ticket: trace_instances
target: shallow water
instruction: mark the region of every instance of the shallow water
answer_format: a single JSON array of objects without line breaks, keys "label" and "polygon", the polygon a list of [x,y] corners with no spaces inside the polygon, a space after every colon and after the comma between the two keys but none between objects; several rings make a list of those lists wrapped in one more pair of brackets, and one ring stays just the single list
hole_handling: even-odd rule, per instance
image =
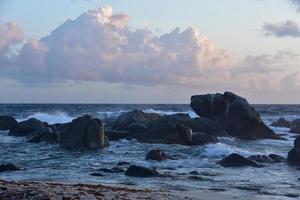
[{"label": "shallow water", "polygon": [[[0,179],[47,181],[97,183],[122,184],[135,185],[150,188],[160,188],[181,190],[200,189],[209,189],[224,190],[229,192],[250,193],[269,195],[279,198],[299,198],[300,192],[300,171],[290,167],[285,163],[267,164],[262,168],[247,167],[243,168],[224,168],[215,163],[230,153],[235,152],[246,156],[250,155],[275,153],[286,157],[287,152],[292,148],[295,135],[290,133],[284,128],[272,128],[276,133],[285,134],[286,141],[267,140],[251,141],[242,141],[231,138],[220,138],[220,143],[194,147],[190,147],[179,145],[143,144],[133,141],[124,140],[112,142],[109,147],[102,150],[78,152],[62,150],[57,145],[35,144],[26,143],[23,138],[8,136],[4,131],[0,135],[0,163],[10,162],[15,163],[25,169],[17,172],[0,173]],[[34,105],[29,104],[25,105],[16,104],[12,105],[2,104],[0,108],[0,115],[10,115],[15,117],[19,120],[35,117],[48,123],[67,122],[78,116],[87,113],[102,119],[113,118],[129,110],[136,109],[163,114],[172,114],[180,112],[188,113],[192,117],[196,116],[187,105],[91,105],[87,104],[81,105],[46,105]],[[94,177],[89,173],[96,172],[98,168],[111,168],[121,161],[126,161],[134,164],[156,168],[160,173],[171,176],[144,179],[127,177],[122,173],[110,174],[103,173],[104,177]],[[268,124],[282,116],[290,120],[300,117],[300,106],[294,105],[255,105],[256,109],[260,112],[264,121]],[[177,160],[169,160],[161,162],[144,160],[146,153],[152,149],[161,149],[170,155],[177,158]],[[204,180],[193,180],[188,178],[191,171],[198,171]]]}]

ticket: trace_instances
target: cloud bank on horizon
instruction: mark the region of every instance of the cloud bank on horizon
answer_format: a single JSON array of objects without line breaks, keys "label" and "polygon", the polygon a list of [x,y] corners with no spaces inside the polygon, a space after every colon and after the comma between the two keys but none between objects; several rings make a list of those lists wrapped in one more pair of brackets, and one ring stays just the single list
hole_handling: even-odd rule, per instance
[{"label": "cloud bank on horizon", "polygon": [[[291,69],[290,60],[298,60],[298,55],[290,50],[280,51],[276,54],[248,55],[241,61],[236,61],[233,56],[225,50],[221,49],[197,28],[191,27],[181,31],[178,27],[170,32],[158,36],[146,28],[133,30],[129,26],[130,16],[125,13],[113,14],[111,6],[105,6],[95,10],[87,11],[74,20],[69,20],[59,26],[48,35],[39,40],[26,39],[21,28],[13,21],[0,26],[0,59],[1,77],[13,79],[27,85],[38,84],[48,84],[66,81],[77,81],[100,82],[150,86],[157,85],[177,85],[189,87],[216,88],[231,88],[237,90],[274,90],[299,89],[298,83],[300,79],[299,72]],[[274,35],[280,37],[287,36],[300,37],[298,25],[292,21],[287,21],[282,23],[264,23],[264,30],[266,35]],[[300,5],[300,1],[293,0],[293,3]],[[284,83],[289,78],[289,85]],[[22,46],[17,49],[16,45]]]}]

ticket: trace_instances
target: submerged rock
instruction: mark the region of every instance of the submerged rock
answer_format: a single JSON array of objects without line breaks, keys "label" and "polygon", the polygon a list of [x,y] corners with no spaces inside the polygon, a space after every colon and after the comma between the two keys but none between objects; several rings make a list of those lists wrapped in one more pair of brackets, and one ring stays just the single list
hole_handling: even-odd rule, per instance
[{"label": "submerged rock", "polygon": [[147,154],[145,159],[148,160],[153,160],[160,161],[168,159],[173,159],[173,158],[165,154],[163,151],[159,150],[151,150],[151,151],[147,153],[149,154]]},{"label": "submerged rock", "polygon": [[290,128],[292,123],[291,122],[286,120],[283,118],[279,118],[279,119],[271,124],[271,126],[276,127],[281,127]]},{"label": "submerged rock", "polygon": [[71,149],[92,149],[103,148],[108,145],[108,140],[104,134],[104,131],[102,123],[100,119],[93,118],[89,115],[85,115],[76,119],[75,119],[64,128],[60,134],[60,146],[64,148]]},{"label": "submerged rock", "polygon": [[295,139],[294,144],[294,148],[288,152],[287,161],[289,165],[294,166],[300,166],[300,136],[299,136]]},{"label": "submerged rock", "polygon": [[231,136],[236,137],[242,139],[283,139],[275,134],[268,126],[264,124],[258,112],[250,105],[246,99],[239,96],[233,93],[229,92],[225,92],[224,94],[216,94],[196,95],[191,97],[191,102],[190,104],[194,111],[201,117],[212,119],[225,129]]},{"label": "submerged rock", "polygon": [[115,167],[111,168],[101,168],[97,170],[100,171],[107,173],[121,173],[125,171],[126,170],[121,169],[123,168],[118,167]]},{"label": "submerged rock", "polygon": [[8,116],[0,116],[0,130],[8,130],[13,128],[17,125],[17,121],[12,117]]},{"label": "submerged rock", "polygon": [[17,166],[11,163],[7,163],[9,164],[1,164],[0,167],[0,174],[1,172],[10,171],[17,171],[21,169]]},{"label": "submerged rock", "polygon": [[139,177],[154,177],[159,175],[159,174],[156,170],[140,166],[132,165],[126,170],[125,174],[126,176]]},{"label": "submerged rock", "polygon": [[27,136],[33,133],[33,132],[43,128],[46,127],[47,124],[39,120],[34,118],[30,118],[30,119],[23,121],[20,122],[15,125],[17,126],[15,126],[9,130],[9,135],[16,136]]},{"label": "submerged rock", "polygon": [[285,159],[282,156],[274,154],[269,154],[271,155],[266,156],[268,155],[253,155],[246,158],[249,159],[259,163],[276,163],[281,162]]},{"label": "submerged rock", "polygon": [[238,154],[234,153],[232,153],[224,158],[220,161],[217,163],[224,167],[240,167],[249,166],[256,167],[260,167],[263,166],[254,161],[244,157]]}]

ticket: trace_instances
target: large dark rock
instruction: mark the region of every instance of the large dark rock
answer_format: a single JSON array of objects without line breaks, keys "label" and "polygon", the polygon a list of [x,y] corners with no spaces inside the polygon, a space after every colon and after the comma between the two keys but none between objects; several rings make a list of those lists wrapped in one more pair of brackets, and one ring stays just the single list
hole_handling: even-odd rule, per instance
[{"label": "large dark rock", "polygon": [[30,118],[30,119],[23,121],[20,122],[15,125],[17,126],[15,126],[9,130],[9,135],[16,136],[27,136],[33,133],[35,131],[44,128],[47,124],[39,120],[34,118]]},{"label": "large dark rock", "polygon": [[291,124],[291,128],[289,132],[294,133],[300,134],[300,119],[298,119],[294,120]]},{"label": "large dark rock", "polygon": [[241,167],[248,166],[257,167],[261,167],[261,165],[254,161],[246,158],[238,154],[234,153],[231,154],[224,158],[220,161],[217,163],[224,167]]},{"label": "large dark rock", "polygon": [[289,165],[294,166],[300,166],[300,136],[299,136],[295,139],[294,143],[294,147],[293,149],[289,151],[287,158],[287,161]]},{"label": "large dark rock", "polygon": [[0,167],[0,174],[1,172],[10,171],[17,171],[21,169],[17,166],[11,163],[7,163],[9,164],[1,164]]},{"label": "large dark rock", "polygon": [[154,177],[159,175],[159,174],[156,170],[140,166],[132,165],[126,170],[125,174],[126,176],[137,177]]},{"label": "large dark rock", "polygon": [[226,92],[223,94],[216,94],[196,95],[191,97],[191,106],[196,113],[201,117],[208,118],[214,120],[218,125],[223,127],[230,135],[242,139],[283,139],[277,135],[267,126],[264,123],[260,117],[259,113],[248,103],[246,99],[234,94],[230,92]]},{"label": "large dark rock", "polygon": [[173,158],[165,154],[163,151],[159,150],[152,150],[147,153],[149,154],[147,154],[145,159],[148,160],[153,160],[160,161],[168,159],[173,159]]},{"label": "large dark rock", "polygon": [[291,122],[286,120],[283,118],[279,118],[279,119],[271,124],[271,126],[275,127],[279,127],[290,128],[292,123]]},{"label": "large dark rock", "polygon": [[0,130],[8,130],[13,128],[17,125],[17,121],[12,117],[8,116],[0,116]]},{"label": "large dark rock", "polygon": [[[131,130],[131,131],[143,129],[147,127],[145,123],[160,118],[160,116],[159,114],[149,113],[145,113],[139,110],[133,110],[133,111],[125,113],[119,116],[113,126],[113,129],[118,130]],[[134,125],[136,127],[133,127],[133,123]]]},{"label": "large dark rock", "polygon": [[108,140],[104,134],[104,131],[102,123],[100,119],[93,118],[89,115],[85,115],[76,119],[75,119],[64,128],[62,130],[60,134],[60,146],[64,148],[71,149],[93,149],[102,148],[108,145]]},{"label": "large dark rock", "polygon": [[28,137],[27,142],[35,143],[44,142],[51,144],[57,144],[59,142],[58,138],[58,134],[51,129],[53,128],[47,127],[40,129],[32,133],[32,135]]}]

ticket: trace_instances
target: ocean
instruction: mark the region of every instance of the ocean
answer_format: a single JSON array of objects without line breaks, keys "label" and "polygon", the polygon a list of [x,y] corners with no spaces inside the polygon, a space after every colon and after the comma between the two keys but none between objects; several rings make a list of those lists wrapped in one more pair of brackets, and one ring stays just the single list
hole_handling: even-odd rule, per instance
[{"label": "ocean", "polygon": [[[288,152],[292,147],[296,134],[290,133],[288,128],[277,128],[270,126],[276,132],[288,140],[268,140],[244,141],[232,138],[221,138],[217,144],[211,144],[200,146],[167,145],[159,144],[144,144],[133,140],[129,141],[125,140],[111,141],[109,147],[93,151],[69,151],[62,149],[57,145],[26,143],[24,138],[10,136],[4,131],[0,132],[0,163],[12,162],[20,166],[25,170],[13,172],[0,173],[0,179],[30,181],[45,181],[79,183],[98,183],[118,185],[132,185],[145,188],[180,190],[184,191],[202,189],[216,190],[231,193],[245,193],[245,195],[258,194],[270,196],[279,199],[300,198],[300,171],[295,168],[289,167],[285,162],[272,164],[266,164],[261,168],[246,167],[240,168],[225,168],[215,163],[227,155],[234,152],[245,156],[272,153],[278,154],[286,158]],[[0,104],[0,115],[10,115],[21,121],[33,117],[51,124],[68,122],[75,118],[84,114],[89,114],[105,121],[117,118],[121,114],[136,109],[151,113],[158,113],[162,115],[169,115],[179,113],[186,113],[193,117],[198,117],[191,109],[189,105],[181,104],[73,104]],[[125,176],[124,173],[105,173],[101,178],[89,175],[101,168],[111,168],[123,161],[148,167],[155,167],[158,171],[167,176],[152,178],[134,178]],[[300,118],[300,105],[254,105],[264,121],[268,125],[281,117],[292,120]],[[167,160],[162,162],[145,160],[146,153],[152,149],[161,149],[178,160]],[[196,170],[203,179],[193,179],[189,173]]]}]

